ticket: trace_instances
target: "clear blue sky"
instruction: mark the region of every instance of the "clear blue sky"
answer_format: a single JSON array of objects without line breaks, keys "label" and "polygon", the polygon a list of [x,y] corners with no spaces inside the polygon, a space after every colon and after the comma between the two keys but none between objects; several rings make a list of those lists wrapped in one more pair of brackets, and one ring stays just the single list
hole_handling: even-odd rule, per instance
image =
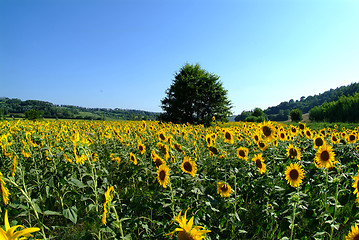
[{"label": "clear blue sky", "polygon": [[289,100],[320,93],[327,90],[359,81],[359,1],[353,0],[206,0],[0,0],[0,97],[18,98],[23,100],[34,99],[60,104],[94,107],[135,109],[160,112],[160,99],[165,98],[165,91],[171,84],[175,73],[187,62],[193,64],[198,63],[207,71],[218,75],[234,106],[232,110],[234,114],[257,107],[264,109]]}]

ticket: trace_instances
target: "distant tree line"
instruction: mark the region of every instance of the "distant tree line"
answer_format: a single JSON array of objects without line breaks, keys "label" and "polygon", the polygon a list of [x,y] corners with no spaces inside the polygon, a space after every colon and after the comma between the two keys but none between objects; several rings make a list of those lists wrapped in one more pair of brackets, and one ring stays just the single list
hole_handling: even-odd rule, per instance
[{"label": "distant tree line", "polygon": [[55,105],[49,102],[34,100],[29,100],[23,101],[19,99],[0,98],[0,119],[3,119],[7,117],[17,117],[30,119],[35,117],[38,118],[73,119],[100,120],[108,119],[113,120],[155,120],[159,114],[159,113],[138,110],[118,109],[120,108],[113,109],[101,108],[89,108],[67,105]]},{"label": "distant tree line", "polygon": [[319,106],[312,108],[309,113],[309,119],[312,121],[316,121],[339,122],[359,122],[359,93],[356,93],[352,96],[342,96],[336,101],[327,102]]},{"label": "distant tree line", "polygon": [[[332,122],[336,121],[351,122],[359,122],[359,109],[357,104],[356,106],[357,97],[359,90],[359,83],[353,83],[349,85],[336,88],[314,96],[302,97],[298,100],[294,101],[293,99],[287,102],[283,102],[276,106],[267,108],[268,109],[263,110],[256,108],[252,111],[244,111],[239,115],[235,117],[235,121],[241,121],[258,122],[262,119],[274,121],[288,121],[286,120],[298,121],[302,121],[302,114],[309,113],[310,115],[310,120],[315,121],[327,121]],[[259,114],[262,111],[263,115]]]},{"label": "distant tree line", "polygon": [[254,122],[262,122],[266,120],[265,117],[265,115],[262,109],[258,108],[256,108],[252,111],[244,111],[239,115],[235,117],[235,121],[239,121]]},{"label": "distant tree line", "polygon": [[293,99],[287,102],[283,102],[276,106],[267,108],[263,111],[266,115],[269,120],[276,121],[283,121],[288,120],[288,117],[291,110],[295,109],[299,109],[303,114],[307,113],[314,107],[321,105],[326,102],[336,101],[342,96],[352,96],[354,93],[359,92],[359,83],[352,83],[351,85],[339,87],[335,89],[331,89],[320,94],[306,97],[302,97],[298,100],[294,101]]}]

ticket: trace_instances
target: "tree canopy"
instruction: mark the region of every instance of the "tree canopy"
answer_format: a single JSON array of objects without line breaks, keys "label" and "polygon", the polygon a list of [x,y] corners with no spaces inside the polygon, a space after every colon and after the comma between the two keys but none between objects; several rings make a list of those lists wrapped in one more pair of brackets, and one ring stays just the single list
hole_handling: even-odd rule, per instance
[{"label": "tree canopy", "polygon": [[201,68],[199,64],[193,65],[187,63],[176,73],[173,81],[170,87],[166,91],[166,97],[161,100],[161,108],[165,111],[160,115],[159,119],[163,121],[170,121],[176,123],[195,123],[209,125],[213,117],[218,120],[226,121],[231,113],[231,103],[227,97],[227,91],[223,88],[222,84],[219,80],[219,76],[212,74]]}]

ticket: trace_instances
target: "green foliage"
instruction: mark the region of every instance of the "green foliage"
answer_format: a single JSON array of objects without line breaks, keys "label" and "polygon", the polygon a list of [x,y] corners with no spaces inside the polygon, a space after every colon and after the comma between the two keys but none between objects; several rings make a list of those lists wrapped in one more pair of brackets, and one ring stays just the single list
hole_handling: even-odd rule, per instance
[{"label": "green foliage", "polygon": [[359,122],[359,93],[357,93],[352,96],[341,96],[338,101],[327,102],[319,106],[317,106],[310,110],[309,117],[311,121],[316,121],[339,122]]},{"label": "green foliage", "polygon": [[[353,177],[357,175],[358,143],[331,143],[331,135],[345,133],[341,127],[358,127],[352,124],[326,125],[314,123],[319,130],[326,127],[325,141],[332,146],[338,163],[331,169],[316,168],[313,160],[318,150],[313,147],[313,139],[292,132],[292,124],[274,124],[274,129],[280,130],[292,138],[267,142],[267,149],[260,150],[255,136],[262,125],[239,123],[225,123],[206,128],[201,125],[181,125],[153,122],[98,121],[61,121],[0,121],[0,171],[10,193],[10,203],[6,206],[0,198],[0,211],[2,220],[6,208],[12,226],[16,224],[41,228],[41,232],[35,232],[35,239],[169,239],[166,234],[178,227],[174,219],[182,209],[182,216],[188,207],[187,220],[194,216],[194,226],[202,226],[210,230],[206,239],[290,239],[344,239],[358,217],[359,209],[355,202],[357,197],[353,192]],[[167,188],[163,188],[156,179],[158,169],[151,156],[152,151],[165,159],[165,153],[157,146],[159,141],[169,147],[169,157],[166,163],[170,169],[170,181]],[[304,167],[304,180],[297,189],[290,186],[285,179],[285,168],[295,161]],[[197,171],[194,177],[180,170],[185,156],[193,158],[195,152]],[[107,217],[107,226],[102,223],[106,190],[110,186],[115,186]],[[221,197],[216,190],[218,181],[229,183],[233,193],[228,197]],[[287,157],[288,144],[295,144],[300,150],[300,160]],[[260,175],[257,163],[252,161],[254,156],[261,153],[267,170]],[[237,154],[240,147],[248,147],[248,160],[240,159]],[[215,153],[207,146],[206,135],[215,136]],[[226,130],[236,136],[233,143],[226,142]],[[139,164],[134,165],[129,158],[130,151],[136,155]],[[136,144],[141,139],[146,151],[142,155]],[[160,140],[157,133],[165,133],[169,140]],[[83,154],[88,159],[81,163],[78,158]],[[182,150],[178,151],[172,144],[180,144]],[[99,156],[95,161],[92,157],[95,153]],[[114,160],[112,155],[119,157],[120,161]],[[31,156],[25,156],[23,151],[28,152]]]},{"label": "green foliage", "polygon": [[25,119],[32,120],[42,119],[43,115],[43,112],[39,110],[32,109],[28,111],[25,111]]},{"label": "green foliage", "polygon": [[303,119],[302,115],[302,111],[299,109],[294,109],[290,111],[290,115],[291,121],[298,122],[302,120]]},{"label": "green foliage", "polygon": [[39,110],[43,112],[43,118],[70,119],[100,120],[108,119],[109,120],[156,120],[158,113],[144,111],[138,110],[122,109],[92,108],[87,108],[75,106],[67,105],[55,105],[51,103],[42,101],[35,100],[31,100],[21,101],[20,99],[16,99],[2,98],[0,101],[0,109],[4,109],[4,115],[8,115],[22,118],[26,111],[33,110]]},{"label": "green foliage", "polygon": [[0,120],[4,120],[5,118],[5,110],[2,108],[0,108]]},{"label": "green foliage", "polygon": [[265,121],[265,115],[262,109],[261,109],[257,107],[252,111],[243,111],[240,115],[236,116],[235,121],[239,121],[254,122],[261,122]]},{"label": "green foliage", "polygon": [[170,87],[166,91],[166,97],[161,100],[162,108],[165,112],[160,115],[160,121],[170,121],[176,123],[195,123],[209,125],[212,121],[213,115],[218,120],[223,121],[227,119],[230,114],[231,104],[227,97],[227,91],[223,88],[222,84],[219,80],[219,76],[209,73],[201,68],[199,64],[191,65],[187,63],[180,70],[176,75]]},{"label": "green foliage", "polygon": [[[359,83],[352,83],[351,85],[339,87],[335,89],[331,89],[320,94],[306,97],[302,97],[298,100],[294,101],[293,99],[287,102],[283,102],[276,106],[270,107],[263,111],[268,116],[269,120],[276,121],[284,121],[288,119],[289,112],[293,109],[298,109],[302,111],[302,113],[307,113],[314,107],[319,106],[326,102],[337,101],[342,96],[352,96],[354,93],[359,92]],[[287,111],[284,114],[279,111]]]}]

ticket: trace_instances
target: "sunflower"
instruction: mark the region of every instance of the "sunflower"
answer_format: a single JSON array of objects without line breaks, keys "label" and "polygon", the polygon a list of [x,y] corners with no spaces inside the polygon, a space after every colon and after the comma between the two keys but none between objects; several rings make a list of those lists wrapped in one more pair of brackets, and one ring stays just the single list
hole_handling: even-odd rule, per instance
[{"label": "sunflower", "polygon": [[122,162],[121,161],[120,157],[115,157],[113,153],[112,154],[111,152],[110,157],[112,160],[117,162],[118,163]]},{"label": "sunflower", "polygon": [[144,146],[143,144],[139,142],[138,144],[138,148],[141,154],[144,154],[146,150],[145,144]]},{"label": "sunflower", "polygon": [[290,128],[290,132],[292,136],[297,136],[299,132],[298,128],[295,126],[291,126]]},{"label": "sunflower", "polygon": [[319,135],[318,135],[313,138],[314,148],[318,148],[325,144],[325,141],[323,137]]},{"label": "sunflower", "polygon": [[331,138],[331,142],[334,144],[338,144],[340,141],[340,139],[337,133],[332,133]]},{"label": "sunflower", "polygon": [[213,139],[212,134],[207,134],[206,137],[207,147],[213,146],[214,144],[214,137]]},{"label": "sunflower", "polygon": [[159,147],[164,156],[165,160],[166,160],[170,157],[169,153],[169,149],[167,145],[163,144],[160,142],[158,142],[157,145],[157,147]]},{"label": "sunflower", "polygon": [[174,149],[178,151],[179,152],[183,152],[182,146],[180,144],[176,143],[174,145]]},{"label": "sunflower", "polygon": [[107,191],[105,193],[105,201],[103,205],[103,209],[102,222],[106,227],[107,221],[107,214],[110,207],[110,204],[113,198],[113,194],[114,188],[112,185],[111,187],[107,187]]},{"label": "sunflower", "polygon": [[260,125],[260,130],[263,136],[264,136],[264,140],[268,142],[273,141],[271,140],[275,139],[275,134],[276,130],[274,126],[273,126],[271,122],[265,122]]},{"label": "sunflower", "polygon": [[10,194],[8,188],[7,189],[6,184],[2,178],[2,176],[3,176],[1,172],[0,173],[0,187],[2,195],[3,201],[5,205],[8,205],[9,201],[9,198]]},{"label": "sunflower", "polygon": [[290,143],[287,149],[287,155],[290,159],[294,159],[297,158],[295,159],[300,160],[301,156],[301,155],[300,151],[298,147],[294,146],[291,144]]},{"label": "sunflower", "polygon": [[182,209],[180,212],[178,216],[175,216],[174,221],[175,221],[179,224],[180,228],[177,228],[173,231],[165,235],[170,235],[170,239],[176,231],[177,233],[178,231],[178,240],[200,240],[205,238],[205,234],[212,231],[204,229],[204,227],[200,226],[193,226],[194,219],[193,215],[190,220],[187,223],[187,214],[188,208],[183,216],[181,218]]},{"label": "sunflower", "polygon": [[11,168],[11,176],[14,177],[16,172],[17,160],[17,156],[15,155],[13,159],[13,162]]},{"label": "sunflower", "polygon": [[218,148],[214,147],[215,146],[210,146],[209,149],[211,154],[215,154],[215,155],[219,154],[219,152]]},{"label": "sunflower", "polygon": [[297,187],[301,184],[304,177],[304,172],[301,165],[300,165],[296,163],[292,164],[292,162],[290,165],[286,167],[285,175],[286,175],[285,179],[286,179],[288,184],[289,184],[293,187]]},{"label": "sunflower", "polygon": [[234,142],[234,139],[232,131],[231,131],[228,129],[227,128],[224,132],[224,142],[231,144],[235,143]]},{"label": "sunflower", "polygon": [[134,163],[134,165],[137,165],[138,164],[136,156],[131,152],[130,153],[130,161]]},{"label": "sunflower", "polygon": [[285,141],[287,138],[286,132],[284,131],[279,131],[279,132],[278,136],[281,141]]},{"label": "sunflower", "polygon": [[306,124],[301,122],[300,123],[299,121],[298,126],[300,130],[304,130],[306,126]]},{"label": "sunflower", "polygon": [[351,133],[347,135],[347,142],[351,143],[355,143],[357,140],[357,135],[354,131],[352,132]]},{"label": "sunflower", "polygon": [[151,155],[151,157],[157,168],[161,166],[162,164],[166,164],[166,161],[159,156],[155,151],[156,150],[152,150]]},{"label": "sunflower", "polygon": [[358,185],[359,179],[359,172],[357,175],[353,177],[354,183],[353,181],[352,187],[356,190],[354,190],[353,194],[356,194],[357,199],[359,196],[359,183]]},{"label": "sunflower", "polygon": [[248,148],[244,147],[239,147],[237,150],[237,155],[239,159],[243,159],[247,161],[248,159],[248,155],[249,151]]},{"label": "sunflower", "polygon": [[261,153],[260,154],[256,154],[252,159],[252,161],[254,161],[261,175],[262,174],[265,172],[266,172],[266,166],[264,162],[264,160]]},{"label": "sunflower", "polygon": [[163,188],[167,188],[167,186],[169,183],[169,171],[170,171],[169,167],[165,164],[162,164],[158,167],[157,172],[157,179],[159,183]]},{"label": "sunflower", "polygon": [[268,148],[268,144],[265,142],[261,140],[257,142],[257,144],[260,150],[264,151],[265,150]]},{"label": "sunflower", "polygon": [[[4,229],[0,227],[0,239],[4,240],[11,239],[17,240],[18,239],[25,239],[28,237],[34,237],[30,234],[34,232],[40,231],[40,228],[35,227],[33,228],[25,228],[21,225],[18,225],[10,227],[10,224],[8,218],[8,213],[6,209],[5,213],[4,220],[5,231]],[[25,229],[23,229],[15,232],[16,229],[18,228],[21,227]]]},{"label": "sunflower", "polygon": [[217,193],[221,195],[223,197],[229,197],[231,193],[232,195],[232,190],[230,186],[230,185],[227,184],[222,182],[218,182],[217,185]]},{"label": "sunflower", "polygon": [[196,162],[190,159],[190,157],[184,157],[184,159],[182,163],[181,168],[184,173],[188,173],[193,177],[195,177],[195,175],[197,171],[197,166]]},{"label": "sunflower", "polygon": [[314,161],[315,161],[317,166],[327,168],[331,168],[329,167],[333,166],[335,159],[335,154],[333,151],[332,147],[326,144],[325,144],[320,147],[319,148],[316,154]]},{"label": "sunflower", "polygon": [[161,141],[165,142],[169,139],[168,138],[162,129],[158,134],[158,139]]},{"label": "sunflower", "polygon": [[358,240],[359,238],[359,229],[356,223],[354,224],[356,225],[351,226],[351,230],[345,238],[347,240]]}]

